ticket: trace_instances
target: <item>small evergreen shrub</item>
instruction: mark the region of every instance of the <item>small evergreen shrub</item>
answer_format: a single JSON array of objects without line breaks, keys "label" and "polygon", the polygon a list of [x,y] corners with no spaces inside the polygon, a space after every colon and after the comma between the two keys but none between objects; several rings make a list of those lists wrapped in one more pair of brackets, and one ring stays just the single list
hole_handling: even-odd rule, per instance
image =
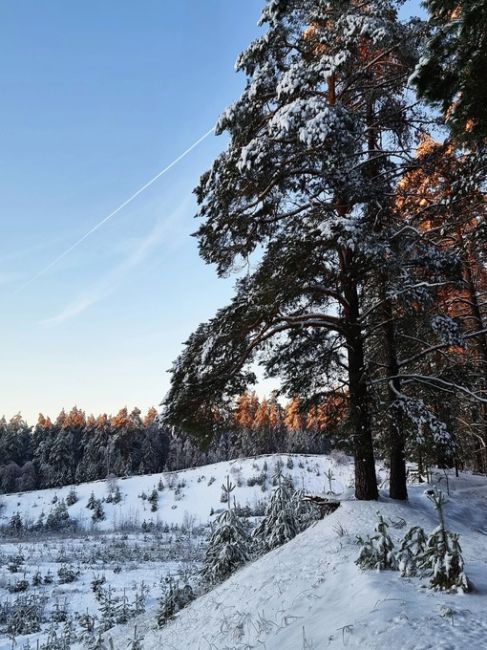
[{"label": "small evergreen shrub", "polygon": [[356,563],[361,569],[373,569],[382,570],[389,569],[393,570],[397,569],[397,560],[394,551],[394,544],[388,532],[388,526],[380,512],[377,512],[378,521],[375,527],[375,531],[377,534],[364,540],[359,537],[358,542],[362,546],[358,557]]},{"label": "small evergreen shrub", "polygon": [[75,504],[78,500],[78,497],[76,491],[74,487],[72,487],[69,492],[66,498],[66,502],[67,506],[71,506]]},{"label": "small evergreen shrub", "polygon": [[464,572],[464,561],[458,535],[447,530],[444,519],[444,506],[446,502],[444,494],[436,489],[428,498],[432,501],[437,512],[439,520],[439,525],[428,537],[425,550],[418,567],[430,576],[430,585],[435,589],[447,591],[454,591],[467,592],[471,590],[471,584]]}]

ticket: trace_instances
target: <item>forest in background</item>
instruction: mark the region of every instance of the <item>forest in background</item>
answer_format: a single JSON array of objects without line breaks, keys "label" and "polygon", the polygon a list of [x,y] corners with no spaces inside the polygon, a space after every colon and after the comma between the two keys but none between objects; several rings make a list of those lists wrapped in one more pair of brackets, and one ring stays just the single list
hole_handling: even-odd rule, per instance
[{"label": "forest in background", "polygon": [[204,448],[187,435],[163,423],[155,408],[150,408],[144,416],[138,408],[129,411],[124,407],[114,417],[104,414],[94,417],[75,407],[67,413],[63,410],[54,421],[40,414],[37,424],[32,428],[19,414],[7,421],[5,417],[0,419],[0,492],[6,493],[62,486],[116,476],[120,477],[169,471],[254,455],[279,452],[302,453],[322,453],[330,449],[333,437],[338,434],[344,415],[344,400],[331,399],[322,405],[304,410],[297,399],[291,400],[284,407],[274,398],[260,400],[255,393],[245,393],[238,398],[234,412],[226,421],[225,430]]}]

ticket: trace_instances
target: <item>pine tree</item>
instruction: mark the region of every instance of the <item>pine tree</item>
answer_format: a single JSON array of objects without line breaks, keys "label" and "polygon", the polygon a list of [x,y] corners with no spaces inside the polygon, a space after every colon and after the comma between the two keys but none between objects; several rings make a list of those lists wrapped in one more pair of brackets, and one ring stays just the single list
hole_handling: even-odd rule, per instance
[{"label": "pine tree", "polygon": [[394,544],[388,532],[388,526],[380,512],[377,512],[378,521],[375,527],[376,536],[369,537],[365,540],[358,538],[361,548],[356,564],[363,569],[375,569],[379,570],[392,569],[397,569],[397,561],[394,550]]},{"label": "pine tree", "polygon": [[70,506],[75,504],[78,500],[78,498],[76,490],[73,486],[69,492],[66,498],[66,502],[67,506]]},{"label": "pine tree", "polygon": [[230,134],[230,145],[200,182],[197,193],[202,221],[198,234],[201,256],[225,275],[258,250],[260,260],[254,272],[238,281],[234,300],[193,334],[173,370],[171,390],[166,401],[166,420],[196,434],[216,428],[211,416],[215,408],[226,410],[231,396],[240,394],[255,378],[250,365],[257,355],[268,374],[280,376],[284,393],[318,401],[334,387],[346,384],[348,392],[348,429],[355,457],[355,491],[358,499],[374,499],[378,497],[372,440],[370,368],[367,362],[367,338],[385,318],[369,303],[367,280],[384,283],[402,274],[395,273],[394,232],[389,219],[401,154],[416,115],[407,106],[406,79],[416,63],[417,37],[415,27],[397,22],[397,2],[380,0],[323,3],[315,0],[296,2],[267,2],[260,22],[268,28],[241,56],[236,67],[248,74],[245,92],[221,117],[216,130]]},{"label": "pine tree", "polygon": [[210,584],[217,584],[225,580],[237,569],[249,560],[249,539],[247,533],[240,520],[235,507],[231,505],[231,493],[235,487],[227,477],[226,484],[222,485],[222,490],[227,494],[227,509],[217,517],[210,535],[201,574],[204,580]]},{"label": "pine tree", "polygon": [[49,530],[57,530],[57,531],[65,529],[70,526],[71,522],[69,514],[65,500],[61,499],[62,500],[57,501],[54,508],[48,515],[45,524],[45,528]]},{"label": "pine tree", "polygon": [[156,618],[157,623],[159,627],[163,627],[166,623],[174,617],[176,613],[188,605],[194,598],[194,594],[190,585],[180,586],[178,581],[173,579],[171,575],[166,577],[162,589],[162,594],[159,603]]},{"label": "pine tree", "polygon": [[252,536],[256,544],[257,551],[264,552],[280,546],[294,538],[302,530],[300,519],[298,515],[296,499],[293,499],[293,493],[287,481],[279,468],[275,476],[277,480],[277,486],[273,492],[264,517],[254,530]]},{"label": "pine tree", "polygon": [[94,522],[102,521],[105,520],[105,514],[102,502],[98,499],[95,499],[95,502],[93,507],[92,520]]},{"label": "pine tree", "polygon": [[429,13],[430,37],[413,79],[421,96],[442,108],[447,123],[456,137],[473,142],[487,139],[487,117],[485,107],[487,103],[487,91],[485,83],[482,83],[487,67],[487,34],[485,28],[487,21],[487,0],[424,0],[424,4]]},{"label": "pine tree", "polygon": [[424,554],[419,563],[419,568],[430,575],[430,584],[434,589],[468,592],[471,588],[470,582],[464,572],[464,562],[458,536],[446,529],[444,518],[444,506],[446,502],[444,494],[440,491],[436,491],[428,497],[433,503],[439,518],[439,525],[428,537]]},{"label": "pine tree", "polygon": [[402,576],[408,577],[417,575],[418,570],[418,564],[423,557],[426,549],[427,539],[424,530],[418,526],[414,526],[404,536],[397,554],[398,566]]},{"label": "pine tree", "polygon": [[[485,451],[487,436],[487,411],[485,406],[462,393],[462,387],[469,388],[469,395],[480,395],[487,378],[487,339],[485,333],[487,321],[486,301],[487,293],[487,275],[484,267],[487,254],[484,227],[486,212],[485,199],[481,189],[483,178],[475,169],[471,156],[457,150],[451,142],[439,143],[426,136],[416,150],[417,165],[403,176],[399,184],[397,204],[402,216],[420,215],[418,224],[435,246],[447,250],[459,260],[457,281],[445,283],[434,296],[434,301],[423,314],[429,321],[427,329],[417,318],[414,323],[414,337],[427,353],[419,355],[420,348],[413,350],[412,357],[414,364],[407,368],[424,377],[425,381],[421,393],[458,442],[457,449],[441,449],[436,440],[421,440],[420,450],[423,457],[428,454],[436,464],[451,463],[452,455],[462,449],[465,461],[469,456],[474,456],[476,469],[481,470],[487,466]],[[437,390],[433,395],[430,387],[439,381],[446,390],[453,389],[448,400],[444,400]],[[406,358],[410,355],[404,351],[402,356]]]}]

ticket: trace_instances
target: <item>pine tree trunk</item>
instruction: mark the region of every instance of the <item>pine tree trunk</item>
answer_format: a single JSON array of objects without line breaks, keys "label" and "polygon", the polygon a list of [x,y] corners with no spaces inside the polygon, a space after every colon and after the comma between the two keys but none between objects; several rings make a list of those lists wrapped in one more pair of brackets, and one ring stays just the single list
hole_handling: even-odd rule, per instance
[{"label": "pine tree trunk", "polygon": [[395,439],[390,451],[390,498],[398,500],[407,500],[408,496],[406,478],[406,466],[403,442],[397,442]]},{"label": "pine tree trunk", "polygon": [[355,467],[355,497],[360,500],[373,500],[378,498],[378,494],[369,410],[367,390],[364,374],[364,361],[363,348],[359,337],[354,340],[348,342],[350,409],[350,423],[353,440]]},{"label": "pine tree trunk", "polygon": [[[398,412],[396,421],[391,418],[389,426],[390,462],[390,497],[399,500],[407,500],[405,449],[405,442],[400,414]],[[386,278],[383,274],[379,274],[380,294],[383,301],[383,316],[384,346],[386,357],[387,369],[389,377],[397,377],[399,370],[397,359],[395,330],[393,310],[389,301],[386,296]],[[370,162],[370,172],[372,179],[378,175],[379,169],[377,162],[374,158],[377,147],[377,133],[374,99],[370,96],[367,107],[368,143]],[[400,379],[393,379],[392,384],[389,388],[389,405],[394,402],[400,389]],[[382,227],[381,221],[377,219],[376,226],[378,230]]]},{"label": "pine tree trunk", "polygon": [[[354,451],[355,469],[355,497],[360,500],[374,500],[378,498],[378,494],[369,407],[368,390],[366,380],[364,349],[361,330],[358,320],[359,315],[357,286],[347,273],[344,291],[348,304],[347,314],[348,318],[348,329],[346,339],[348,351],[349,393],[349,421],[351,428]],[[348,254],[344,252],[344,257]]]},{"label": "pine tree trunk", "polygon": [[[396,411],[396,420],[391,417],[389,425],[390,465],[390,477],[389,494],[391,498],[399,500],[407,500],[408,496],[407,490],[405,448],[405,439],[401,414]],[[389,405],[396,400],[401,388],[401,382],[397,376],[399,371],[396,349],[396,341],[392,310],[390,304],[386,300],[384,312],[384,343],[387,359],[387,367],[388,375],[393,378],[389,387]]]},{"label": "pine tree trunk", "polygon": [[[466,252],[467,258],[464,268],[464,278],[467,288],[470,307],[476,326],[477,331],[482,332],[485,328],[484,320],[479,303],[476,282],[472,271],[472,267],[475,262],[474,254],[472,250],[472,246],[466,247],[462,237],[463,248],[467,248]],[[484,466],[487,457],[485,450],[487,446],[487,408],[484,404],[479,410],[483,419],[483,430],[482,441],[478,446],[476,450],[476,457],[480,459]],[[487,386],[487,340],[485,332],[476,337],[475,342],[477,345],[481,365],[482,363],[483,377]],[[487,467],[483,466],[481,473],[487,473]]]}]

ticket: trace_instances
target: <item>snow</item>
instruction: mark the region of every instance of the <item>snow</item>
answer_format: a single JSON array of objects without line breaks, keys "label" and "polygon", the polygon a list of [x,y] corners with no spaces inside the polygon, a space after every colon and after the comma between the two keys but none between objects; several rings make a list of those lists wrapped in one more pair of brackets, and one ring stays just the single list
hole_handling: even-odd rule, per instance
[{"label": "snow", "polygon": [[[332,489],[351,495],[351,464],[343,455],[329,456],[298,456],[285,454],[281,456],[265,456],[227,462],[175,472],[87,483],[75,487],[78,501],[68,508],[70,517],[80,524],[75,532],[49,533],[47,537],[29,533],[20,539],[0,539],[0,610],[8,601],[12,605],[18,596],[32,598],[47,598],[41,632],[15,637],[19,649],[27,640],[34,649],[38,641],[44,642],[56,605],[66,606],[69,618],[79,634],[79,616],[86,614],[100,618],[101,607],[92,588],[93,578],[105,578],[104,590],[111,589],[114,598],[126,598],[132,604],[143,589],[146,594],[146,605],[154,610],[150,617],[154,620],[161,584],[169,575],[185,575],[184,581],[196,575],[201,566],[208,534],[208,520],[214,520],[219,510],[227,508],[221,501],[222,487],[227,475],[236,487],[233,492],[239,505],[253,508],[267,502],[272,490],[272,478],[279,460],[284,465],[283,474],[292,476],[295,486],[319,494],[329,488],[325,472],[332,467],[335,478]],[[7,495],[0,497],[0,524],[5,525],[18,512],[24,522],[35,523],[42,511],[47,516],[69,493],[72,486]],[[91,494],[102,501],[116,485],[120,490],[123,500],[118,504],[103,502],[106,519],[93,524],[90,511],[86,506]],[[74,582],[63,584],[59,583],[58,572],[64,562],[79,575]],[[165,488],[158,493],[157,512],[152,512],[150,502],[139,497],[144,492],[148,497],[161,480]],[[9,593],[9,587],[24,579],[30,584],[23,594]],[[52,584],[32,585],[36,573],[52,576]],[[9,569],[11,558],[21,554],[25,559],[14,574]],[[0,650],[12,650],[12,640],[0,632]],[[142,529],[143,521],[159,523],[159,527]],[[0,629],[4,629],[4,621],[0,621]],[[115,648],[128,646],[125,642]]]},{"label": "snow", "polygon": [[[107,482],[99,481],[75,487],[80,501],[68,508],[72,517],[83,518],[88,531],[72,538],[22,542],[24,556],[44,573],[50,556],[56,556],[63,549],[74,557],[73,564],[84,572],[78,581],[67,585],[54,584],[52,596],[62,602],[67,598],[71,614],[98,610],[89,585],[93,577],[103,575],[118,596],[125,587],[130,602],[143,581],[149,591],[146,612],[125,625],[116,626],[105,634],[116,649],[127,647],[136,625],[144,650],[238,650],[257,648],[269,650],[302,650],[349,647],[370,650],[393,647],[420,650],[485,648],[487,592],[487,478],[464,473],[458,478],[448,472],[450,493],[445,509],[446,527],[460,534],[466,573],[476,588],[471,594],[449,594],[428,589],[427,578],[401,577],[399,571],[362,570],[354,563],[360,553],[355,537],[373,535],[378,510],[389,525],[388,531],[396,547],[410,526],[421,525],[428,535],[439,524],[432,504],[425,494],[427,484],[409,486],[409,503],[392,502],[382,491],[379,502],[356,502],[352,494],[353,463],[342,455],[320,456],[283,455],[237,460],[183,471],[117,480],[124,498],[120,505],[103,503],[107,519],[92,526],[91,513],[85,506],[92,491],[99,500],[108,494]],[[219,500],[227,474],[237,486],[234,493],[239,504],[253,506],[270,495],[277,460],[284,462],[283,473],[292,475],[295,486],[320,495],[330,489],[325,474],[330,468],[335,476],[332,486],[342,503],[337,510],[283,546],[238,570],[229,579],[193,602],[162,629],[155,628],[160,579],[181,569],[181,558],[170,556],[176,542],[174,534],[158,539],[135,531],[124,535],[115,531],[123,522],[133,525],[152,520],[180,525],[189,518],[207,525],[211,509],[226,508]],[[3,496],[2,518],[6,519],[17,511],[35,520],[42,508],[48,514],[53,497],[66,498],[70,487]],[[85,564],[77,559],[79,554],[116,554],[120,542],[131,548],[131,560],[121,560],[122,572],[115,571],[117,563]],[[158,512],[151,512],[149,503],[138,497],[143,491],[148,495],[162,478],[165,488],[159,493]],[[261,474],[267,464],[266,491],[259,484],[248,486],[247,481]],[[0,553],[9,556],[19,545],[4,541],[0,546]],[[446,492],[445,473],[437,471],[433,482]],[[0,650],[11,650],[11,640],[0,638]],[[186,568],[198,566],[198,560],[186,558]],[[382,487],[386,486],[384,469],[378,468]],[[4,580],[14,577],[1,568]],[[0,582],[0,595],[4,601],[4,583]],[[72,650],[82,650],[83,646],[74,644]],[[292,469],[287,466],[288,456],[292,459]],[[408,527],[397,528],[404,519]]]},{"label": "snow", "polygon": [[[145,637],[143,650],[210,650],[257,648],[288,650],[359,647],[369,650],[393,647],[422,650],[439,649],[486,648],[487,620],[484,615],[487,604],[487,535],[486,520],[487,479],[463,473],[459,479],[449,476],[451,495],[445,509],[447,527],[460,533],[467,573],[476,587],[472,594],[448,594],[427,589],[422,578],[402,578],[398,571],[362,571],[355,564],[358,553],[355,537],[372,533],[378,509],[389,522],[399,522],[402,517],[408,526],[421,525],[429,533],[437,526],[437,519],[432,505],[424,493],[425,486],[411,486],[409,503],[393,502],[382,495],[379,503],[345,500],[337,511],[286,544],[240,570],[220,586],[198,599],[161,630],[153,630],[153,614],[149,612],[136,621],[139,630]],[[128,632],[122,628],[108,633],[117,648]],[[390,526],[391,535],[396,543],[406,530]]]},{"label": "snow", "polygon": [[[76,519],[83,528],[99,531],[111,531],[130,526],[140,526],[143,521],[181,525],[189,514],[197,524],[207,524],[212,506],[216,510],[222,506],[220,500],[223,484],[228,474],[237,487],[235,494],[239,504],[253,506],[268,497],[272,488],[271,478],[278,459],[284,464],[284,474],[292,476],[296,489],[305,486],[307,490],[322,493],[325,489],[325,472],[331,468],[336,478],[333,487],[335,491],[345,492],[351,480],[352,472],[350,464],[339,465],[333,457],[284,454],[267,456],[218,463],[197,468],[132,477],[110,481],[102,480],[74,486],[79,500],[68,508],[70,517]],[[11,494],[0,497],[0,524],[6,524],[11,516],[18,512],[24,520],[35,522],[42,511],[47,515],[54,507],[53,499],[66,499],[73,485],[30,492]],[[105,499],[108,495],[111,483],[119,486],[123,498],[119,504],[103,503],[106,519],[93,525],[91,521],[92,512],[86,506],[92,491],[96,499]],[[139,496],[145,493],[148,497],[161,480],[165,488],[159,492],[158,510],[151,513],[151,504]],[[265,493],[260,485],[248,486],[246,480],[263,472],[265,462],[268,466]],[[293,458],[294,466],[292,470],[286,467],[288,457]]]}]

